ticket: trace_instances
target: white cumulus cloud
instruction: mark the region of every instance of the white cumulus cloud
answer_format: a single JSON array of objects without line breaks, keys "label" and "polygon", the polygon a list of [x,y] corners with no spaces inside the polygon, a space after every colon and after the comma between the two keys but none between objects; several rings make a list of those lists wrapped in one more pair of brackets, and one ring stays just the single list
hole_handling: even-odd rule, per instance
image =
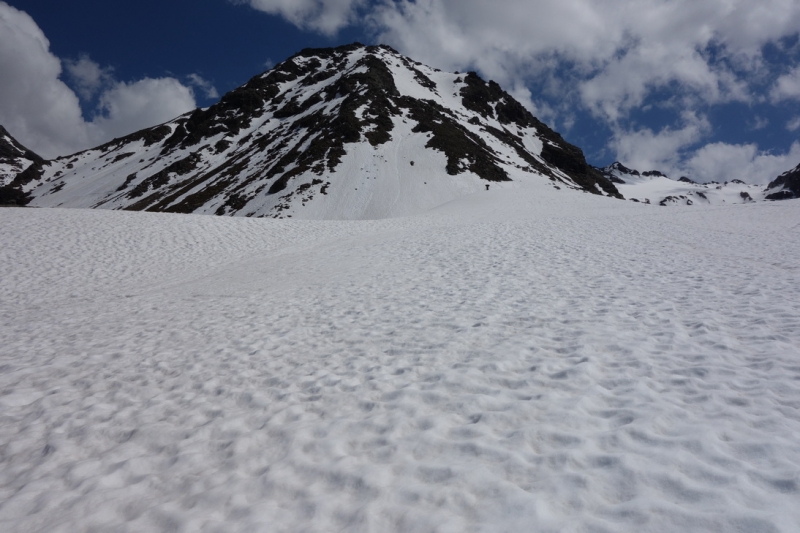
[{"label": "white cumulus cloud", "polygon": [[77,60],[64,60],[64,67],[74,83],[80,97],[86,100],[90,99],[101,89],[105,86],[113,82],[113,70],[110,68],[105,68],[92,60],[88,56],[84,55]]},{"label": "white cumulus cloud", "polygon": [[59,79],[61,72],[61,61],[49,52],[49,42],[31,17],[4,2],[0,2],[0,103],[0,123],[24,145],[46,157],[66,153],[89,144],[90,134],[82,117],[78,98],[72,90]]},{"label": "white cumulus cloud", "polygon": [[211,82],[203,78],[199,75],[195,73],[188,75],[189,82],[192,86],[202,91],[206,98],[214,99],[220,96],[217,90]]},{"label": "white cumulus cloud", "polygon": [[669,175],[680,163],[682,151],[701,141],[704,135],[710,130],[711,126],[706,117],[689,112],[683,112],[683,122],[680,128],[665,128],[657,132],[647,127],[632,131],[619,129],[615,132],[610,144],[620,160],[630,167],[642,170],[659,170]]},{"label": "white cumulus cloud", "polygon": [[49,42],[34,20],[25,13],[0,0],[0,123],[25,146],[48,158],[64,155],[101,144],[113,138],[169,120],[196,107],[193,91],[174,78],[144,79],[129,83],[114,80],[110,69],[102,67],[87,57],[65,62],[67,74],[75,84],[77,91],[86,99],[96,95],[99,102],[98,114],[88,120],[83,116],[78,95],[61,78],[63,73],[61,60],[50,52]]},{"label": "white cumulus cloud", "polygon": [[703,139],[712,126],[706,117],[684,112],[682,128],[666,128],[657,132],[647,128],[631,131],[617,131],[610,144],[625,165],[640,170],[659,170],[673,178],[687,176],[698,182],[724,182],[736,179],[755,184],[766,184],[785,171],[796,166],[800,158],[800,142],[795,142],[785,154],[761,150],[755,143],[734,144],[719,142],[702,144]]},{"label": "white cumulus cloud", "polygon": [[771,91],[770,96],[774,102],[779,102],[785,100],[796,99],[800,100],[800,66],[794,68],[789,72],[779,77]]},{"label": "white cumulus cloud", "polygon": [[334,33],[355,20],[358,7],[365,4],[367,0],[231,0],[235,3],[248,4],[258,10],[275,15],[280,15],[300,28],[311,29],[330,35]]},{"label": "white cumulus cloud", "polygon": [[91,123],[105,139],[122,136],[137,130],[152,126],[173,118],[195,108],[195,100],[192,90],[173,78],[163,78],[157,79],[148,78],[132,83],[119,82],[101,95],[99,108],[101,112]]},{"label": "white cumulus cloud", "polygon": [[786,171],[795,167],[800,159],[800,142],[795,142],[786,153],[773,153],[759,150],[756,144],[738,144],[716,143],[709,144],[696,151],[689,159],[682,164],[682,170],[684,174],[691,176],[697,181],[705,182],[710,181],[724,182],[736,179],[755,184],[767,184]]}]

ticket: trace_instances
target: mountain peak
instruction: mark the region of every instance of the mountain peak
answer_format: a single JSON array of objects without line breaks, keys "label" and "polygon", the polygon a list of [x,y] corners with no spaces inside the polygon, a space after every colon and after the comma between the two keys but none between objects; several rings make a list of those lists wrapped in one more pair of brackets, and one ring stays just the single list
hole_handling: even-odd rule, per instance
[{"label": "mountain peak", "polygon": [[163,125],[143,130],[93,149],[47,163],[17,180],[16,185],[32,193],[32,204],[229,215],[316,218],[377,218],[410,214],[491,186],[512,187],[528,182],[550,182],[571,188],[620,197],[614,185],[586,162],[582,152],[545,125],[493,81],[486,82],[475,73],[445,73],[409,59],[388,46],[356,43],[335,48],[305,49],[222,97],[218,103],[206,109],[197,109]]}]

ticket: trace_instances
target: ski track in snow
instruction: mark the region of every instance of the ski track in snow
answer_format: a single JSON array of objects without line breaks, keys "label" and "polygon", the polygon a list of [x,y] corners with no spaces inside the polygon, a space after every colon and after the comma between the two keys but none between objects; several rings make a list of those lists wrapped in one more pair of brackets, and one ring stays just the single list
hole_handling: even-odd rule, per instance
[{"label": "ski track in snow", "polygon": [[476,194],[417,217],[359,222],[280,221],[73,210],[0,209],[0,530],[9,532],[152,531],[675,532],[792,532],[800,530],[800,270],[800,200],[716,208],[644,206],[541,188]]}]

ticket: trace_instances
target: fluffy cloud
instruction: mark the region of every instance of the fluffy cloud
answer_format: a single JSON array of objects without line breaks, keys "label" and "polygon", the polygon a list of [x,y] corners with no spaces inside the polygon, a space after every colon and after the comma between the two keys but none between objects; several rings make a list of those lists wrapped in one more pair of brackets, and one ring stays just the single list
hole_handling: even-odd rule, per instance
[{"label": "fluffy cloud", "polygon": [[49,42],[41,30],[29,15],[0,1],[0,79],[0,121],[21,143],[45,157],[55,157],[98,145],[115,137],[169,120],[196,107],[192,90],[173,78],[147,79],[132,83],[115,81],[110,70],[102,67],[86,57],[66,62],[66,70],[80,95],[86,99],[97,95],[99,103],[98,114],[89,121],[83,116],[78,95],[61,80],[62,62],[49,51]]},{"label": "fluffy cloud", "polygon": [[768,152],[760,151],[756,144],[737,144],[715,143],[709,144],[696,151],[689,159],[682,164],[682,173],[691,176],[697,181],[705,182],[710,181],[722,182],[737,179],[751,183],[762,184],[768,183],[784,172],[796,166],[800,158],[800,142],[794,142],[788,152],[781,154],[775,154]]},{"label": "fluffy cloud", "polygon": [[796,67],[789,72],[779,77],[771,91],[770,96],[773,102],[778,102],[791,99],[800,99],[800,67]]},{"label": "fluffy cloud", "polygon": [[658,132],[645,128],[633,131],[628,131],[619,129],[615,132],[610,144],[620,160],[633,168],[644,170],[660,170],[669,173],[679,166],[682,152],[689,147],[698,143],[712,127],[706,118],[690,112],[683,112],[681,128],[666,128]]},{"label": "fluffy cloud", "polygon": [[91,123],[97,134],[101,134],[105,139],[121,136],[171,119],[196,107],[193,91],[173,78],[151,79],[147,78],[133,83],[118,82],[101,95],[99,108],[101,112]]},{"label": "fluffy cloud", "polygon": [[90,134],[82,118],[78,97],[60,80],[61,62],[49,52],[49,42],[33,20],[26,14],[0,1],[0,73],[0,99],[6,104],[0,107],[0,122],[23,144],[44,156],[66,153],[77,147],[88,146]]},{"label": "fluffy cloud", "polygon": [[358,7],[366,3],[366,0],[231,0],[235,3],[248,4],[258,10],[275,15],[279,15],[301,28],[315,30],[330,35],[354,21]]},{"label": "fluffy cloud", "polygon": [[93,61],[87,56],[83,56],[77,60],[68,60],[64,61],[64,65],[76,88],[78,93],[82,99],[87,100],[95,96],[99,90],[113,81],[112,68],[104,68],[97,63]]},{"label": "fluffy cloud", "polygon": [[212,83],[206,80],[197,74],[193,73],[188,76],[189,81],[192,86],[202,91],[206,98],[215,99],[220,96],[217,90]]},{"label": "fluffy cloud", "polygon": [[698,148],[694,148],[704,137],[712,126],[707,119],[687,112],[683,117],[684,123],[679,129],[666,128],[658,132],[647,129],[615,132],[611,144],[621,160],[640,170],[659,170],[674,178],[688,176],[699,182],[740,180],[756,184],[766,184],[785,171],[796,166],[800,158],[800,142],[795,142],[787,152],[778,154],[760,150],[755,143],[733,144],[719,142],[706,144]]}]

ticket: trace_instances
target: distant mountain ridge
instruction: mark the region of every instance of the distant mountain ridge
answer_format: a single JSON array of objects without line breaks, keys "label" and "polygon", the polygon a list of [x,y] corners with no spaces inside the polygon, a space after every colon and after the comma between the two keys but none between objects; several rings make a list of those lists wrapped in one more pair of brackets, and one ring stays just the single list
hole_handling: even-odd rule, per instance
[{"label": "distant mountain ridge", "polygon": [[598,169],[606,178],[612,181],[625,198],[633,201],[664,206],[673,205],[724,205],[748,203],[758,201],[788,199],[800,197],[800,166],[794,170],[786,173],[766,186],[752,185],[737,179],[724,182],[697,183],[685,175],[674,181],[659,171],[653,170],[641,172],[627,167],[618,161],[608,166]]},{"label": "distant mountain ridge", "polygon": [[582,152],[536,118],[494,82],[486,82],[474,73],[445,73],[413,61],[386,46],[365,46],[358,43],[337,48],[304,50],[224,96],[211,108],[195,110],[164,124],[134,133],[93,149],[51,161],[35,161],[16,175],[12,186],[26,194],[32,206],[100,208],[225,215],[315,218],[381,218],[416,213],[472,192],[535,181],[621,198],[613,183],[587,163]]}]

